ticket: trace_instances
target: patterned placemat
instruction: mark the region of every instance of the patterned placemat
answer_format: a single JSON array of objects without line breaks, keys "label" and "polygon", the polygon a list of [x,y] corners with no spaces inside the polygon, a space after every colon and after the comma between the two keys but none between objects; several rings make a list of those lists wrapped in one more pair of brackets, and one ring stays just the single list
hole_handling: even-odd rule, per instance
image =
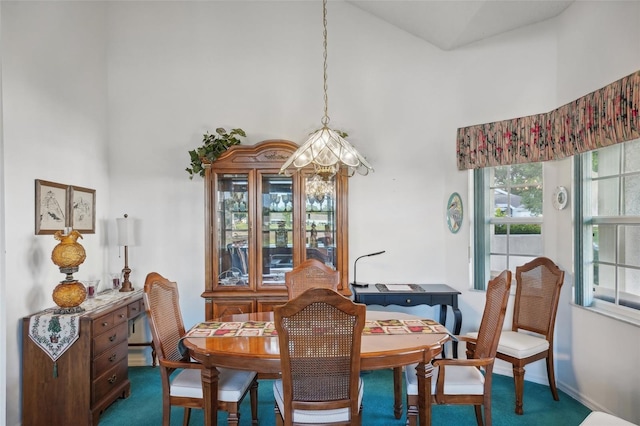
[{"label": "patterned placemat", "polygon": [[[393,285],[379,284],[375,284],[376,288],[381,292],[393,292]],[[420,286],[421,285],[415,284],[405,284],[405,285],[410,287],[412,291],[419,292],[425,292],[425,289]]]},{"label": "patterned placemat", "polygon": [[[278,336],[273,322],[259,322],[255,321],[243,322],[226,322],[212,321],[197,324],[187,332],[184,338],[206,337],[233,337],[240,336],[253,337],[260,336],[267,337]],[[386,320],[367,320],[362,335],[385,334],[390,335],[418,333],[448,333],[447,329],[435,321],[430,319],[390,319]]]}]

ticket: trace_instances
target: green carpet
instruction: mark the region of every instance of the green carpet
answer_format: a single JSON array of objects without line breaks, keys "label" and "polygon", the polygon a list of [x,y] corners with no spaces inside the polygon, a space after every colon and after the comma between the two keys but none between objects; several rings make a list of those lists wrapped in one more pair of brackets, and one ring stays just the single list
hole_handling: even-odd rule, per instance
[{"label": "green carpet", "polygon": [[[524,415],[519,416],[514,413],[514,392],[512,378],[494,374],[492,394],[493,426],[555,426],[577,426],[591,411],[564,393],[560,392],[560,401],[554,401],[547,386],[525,382]],[[131,397],[118,400],[105,411],[100,419],[100,426],[120,426],[124,424],[134,426],[161,426],[162,416],[161,387],[158,368],[148,367],[130,367],[129,374],[131,385]],[[386,426],[405,425],[406,419],[406,409],[401,419],[395,419],[393,415],[393,390],[391,369],[371,372],[364,372],[362,376],[365,382],[363,408],[363,425],[382,425]],[[432,411],[434,425],[476,426],[473,406],[442,406],[434,405]],[[273,406],[272,382],[268,380],[259,381],[259,421],[261,426],[275,425]],[[241,405],[241,425],[250,425],[251,416],[248,395]],[[172,410],[171,425],[182,425],[183,409],[175,406]],[[195,426],[203,424],[203,414],[201,410],[193,410],[190,425]],[[218,424],[226,425],[226,413],[219,413]],[[406,403],[403,395],[403,405]]]}]

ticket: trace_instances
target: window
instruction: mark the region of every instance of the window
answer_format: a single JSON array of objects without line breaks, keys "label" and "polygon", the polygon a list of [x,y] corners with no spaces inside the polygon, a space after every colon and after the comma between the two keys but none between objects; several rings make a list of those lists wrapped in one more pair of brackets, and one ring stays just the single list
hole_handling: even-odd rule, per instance
[{"label": "window", "polygon": [[543,250],[542,235],[543,188],[542,163],[527,163],[474,170],[474,247],[474,281],[474,289],[484,289],[488,280],[507,268],[514,273],[517,267],[541,255]]},{"label": "window", "polygon": [[581,284],[576,286],[576,303],[611,309],[630,309],[640,310],[640,139],[629,142],[613,145],[576,156],[575,162],[576,180],[576,219],[576,252],[580,257],[576,262],[576,282]]}]

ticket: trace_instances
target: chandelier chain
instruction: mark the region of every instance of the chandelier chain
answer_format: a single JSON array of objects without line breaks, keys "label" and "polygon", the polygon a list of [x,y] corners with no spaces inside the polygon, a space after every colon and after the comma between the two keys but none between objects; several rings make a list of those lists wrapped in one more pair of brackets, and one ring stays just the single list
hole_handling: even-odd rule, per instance
[{"label": "chandelier chain", "polygon": [[324,61],[323,74],[323,78],[324,86],[323,84],[324,96],[324,115],[321,122],[324,126],[328,126],[330,119],[328,115],[328,100],[327,67],[327,4],[327,0],[323,0],[323,47],[324,51],[323,56]]}]

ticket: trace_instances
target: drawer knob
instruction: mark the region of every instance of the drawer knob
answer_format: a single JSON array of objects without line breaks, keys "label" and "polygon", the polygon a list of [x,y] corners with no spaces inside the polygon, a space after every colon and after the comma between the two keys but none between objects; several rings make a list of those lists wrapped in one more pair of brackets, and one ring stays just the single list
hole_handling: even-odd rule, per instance
[{"label": "drawer knob", "polygon": [[110,324],[107,322],[103,322],[102,325],[104,327],[108,326]]},{"label": "drawer knob", "polygon": [[409,304],[411,303],[411,299],[409,297],[407,300],[406,298],[406,303]]},{"label": "drawer knob", "polygon": [[117,378],[116,374],[115,374],[111,376],[108,380],[109,383],[112,384],[117,380]]},{"label": "drawer knob", "polygon": [[112,362],[117,358],[117,354],[116,353],[112,354],[109,358],[109,361]]},{"label": "drawer knob", "polygon": [[120,314],[119,317],[119,318],[123,318],[126,316],[124,314]]},{"label": "drawer knob", "polygon": [[115,334],[109,337],[109,341],[112,342],[115,340],[117,335]]}]

